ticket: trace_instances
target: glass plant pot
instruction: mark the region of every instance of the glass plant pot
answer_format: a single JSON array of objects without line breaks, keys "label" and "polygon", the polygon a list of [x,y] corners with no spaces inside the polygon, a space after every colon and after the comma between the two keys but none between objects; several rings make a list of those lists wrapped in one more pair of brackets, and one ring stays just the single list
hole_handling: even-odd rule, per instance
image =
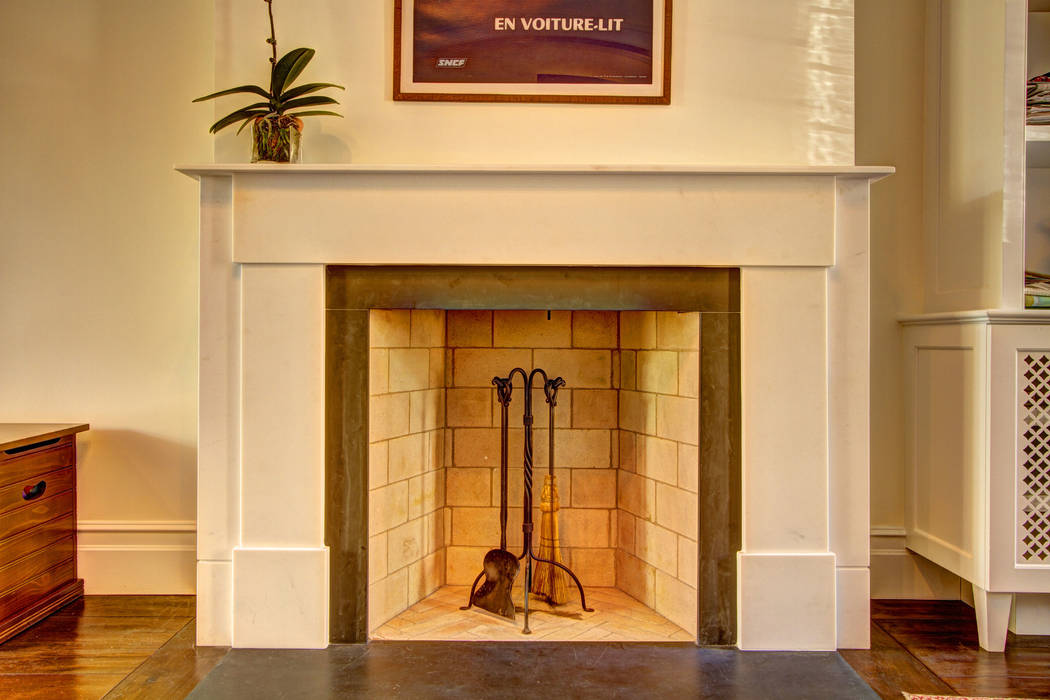
[{"label": "glass plant pot", "polygon": [[252,124],[252,162],[299,163],[301,158],[301,134],[303,123],[299,118],[284,116],[268,116],[257,118]]}]

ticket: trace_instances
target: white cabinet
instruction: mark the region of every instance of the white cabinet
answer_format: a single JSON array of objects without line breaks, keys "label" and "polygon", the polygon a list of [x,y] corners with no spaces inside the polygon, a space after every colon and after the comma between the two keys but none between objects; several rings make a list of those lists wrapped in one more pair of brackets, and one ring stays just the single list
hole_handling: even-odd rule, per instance
[{"label": "white cabinet", "polygon": [[982,648],[1002,651],[1009,623],[1017,632],[1050,634],[1050,312],[1024,309],[1024,270],[1050,273],[1050,126],[1025,126],[1026,80],[1050,70],[1050,0],[927,0],[922,308],[929,313],[903,319],[905,394],[906,538],[908,548],[972,583]]},{"label": "white cabinet", "polygon": [[1002,651],[1015,595],[1024,595],[1024,605],[1014,605],[1014,628],[1025,633],[1050,633],[1039,623],[1050,611],[1050,312],[981,311],[921,316],[904,320],[907,490],[907,547],[972,583],[982,648]]}]

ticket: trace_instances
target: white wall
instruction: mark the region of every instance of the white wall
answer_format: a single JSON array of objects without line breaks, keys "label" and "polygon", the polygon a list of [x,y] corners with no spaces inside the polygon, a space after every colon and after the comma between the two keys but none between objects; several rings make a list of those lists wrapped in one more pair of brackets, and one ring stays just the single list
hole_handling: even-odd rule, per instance
[{"label": "white wall", "polygon": [[[276,0],[274,8],[279,54],[298,46],[310,46],[318,52],[302,79],[341,83],[349,89],[339,96],[345,118],[311,117],[304,136],[304,160],[309,162],[596,163],[651,163],[674,162],[757,164],[853,164],[853,0],[692,0],[674,3],[672,102],[669,106],[413,103],[392,101],[393,2],[386,0]],[[264,3],[216,0],[216,82],[219,88],[268,80],[269,28]],[[238,138],[229,130],[217,138],[216,162],[243,162],[251,149],[246,132]],[[220,117],[242,105],[235,96],[219,108]]]},{"label": "white wall", "polygon": [[209,161],[213,144],[191,98],[210,87],[212,75],[212,6],[208,0],[145,2],[138,0],[8,0],[0,5],[0,86],[9,122],[4,130],[0,184],[0,322],[0,420],[10,422],[59,421],[90,422],[92,431],[80,435],[79,517],[83,525],[81,570],[89,592],[193,591],[193,522],[195,517],[196,355],[196,184],[171,170],[174,161]]},{"label": "white wall", "polygon": [[898,316],[926,311],[924,233],[924,155],[925,143],[924,107],[928,89],[925,82],[927,4],[916,0],[856,0],[856,164],[892,164],[897,173],[872,185],[871,232],[871,572],[872,598],[960,598],[961,582],[955,575],[907,551],[904,546],[905,498],[902,343]]},{"label": "white wall", "polygon": [[923,77],[925,4],[914,0],[857,0],[856,52],[856,155],[858,164],[893,164],[897,173],[872,185],[871,232],[871,387],[872,393],[871,516],[874,527],[901,527],[904,522],[903,425],[900,418],[902,393],[898,315],[922,311],[923,137]]},{"label": "white wall", "polygon": [[[0,421],[87,421],[93,430],[81,436],[80,484],[81,566],[89,592],[181,592],[193,590],[192,532],[195,515],[197,186],[171,170],[174,163],[247,161],[248,136],[206,133],[212,120],[239,106],[235,97],[220,104],[191,104],[190,99],[218,88],[266,80],[268,27],[263,2],[240,0],[5,0],[0,9],[0,93],[11,108],[2,148],[0,258]],[[391,100],[393,3],[388,0],[276,0],[279,49],[311,45],[319,53],[303,78],[344,83],[343,120],[316,118],[307,124],[304,159],[310,162],[567,163],[853,164],[853,0],[692,0],[675,3],[671,106],[396,103]]]}]

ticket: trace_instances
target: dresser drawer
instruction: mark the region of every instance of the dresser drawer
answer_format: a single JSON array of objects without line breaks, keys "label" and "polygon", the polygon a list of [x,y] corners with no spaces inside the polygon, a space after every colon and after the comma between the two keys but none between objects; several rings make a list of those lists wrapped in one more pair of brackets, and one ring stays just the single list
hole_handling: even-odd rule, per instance
[{"label": "dresser drawer", "polygon": [[0,514],[19,508],[40,499],[58,494],[73,489],[75,476],[73,466],[57,471],[34,475],[23,480],[0,488]]},{"label": "dresser drawer", "polygon": [[26,480],[37,475],[43,474],[67,467],[72,467],[75,463],[75,447],[70,438],[64,438],[56,446],[45,449],[10,455],[0,451],[0,487]]},{"label": "dresser drawer", "polygon": [[0,594],[0,622],[19,614],[31,606],[46,598],[54,590],[73,579],[75,571],[75,563],[72,558],[46,571],[45,571],[16,587],[8,590]]},{"label": "dresser drawer", "polygon": [[18,586],[49,569],[74,557],[75,549],[73,536],[68,536],[60,541],[31,553],[0,568],[0,597],[7,591]]},{"label": "dresser drawer", "polygon": [[29,423],[0,423],[0,644],[18,634],[69,602],[83,595],[83,580],[77,579],[76,482],[76,435],[90,428],[87,424]]},{"label": "dresser drawer", "polygon": [[29,504],[0,515],[0,541],[30,529],[41,523],[49,521],[59,516],[73,512],[75,501],[75,495],[73,491],[69,491],[50,497],[45,497],[38,501],[33,501]]},{"label": "dresser drawer", "polygon": [[12,537],[0,541],[0,568],[23,556],[47,546],[73,534],[75,524],[71,513],[46,522],[32,529]]}]

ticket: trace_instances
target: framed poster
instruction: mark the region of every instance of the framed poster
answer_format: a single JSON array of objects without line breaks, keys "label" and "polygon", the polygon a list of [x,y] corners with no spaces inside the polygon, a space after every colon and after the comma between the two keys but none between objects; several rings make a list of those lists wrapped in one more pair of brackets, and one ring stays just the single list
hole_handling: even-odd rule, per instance
[{"label": "framed poster", "polygon": [[548,102],[670,104],[671,0],[395,0],[394,65],[394,100],[429,101]]}]

